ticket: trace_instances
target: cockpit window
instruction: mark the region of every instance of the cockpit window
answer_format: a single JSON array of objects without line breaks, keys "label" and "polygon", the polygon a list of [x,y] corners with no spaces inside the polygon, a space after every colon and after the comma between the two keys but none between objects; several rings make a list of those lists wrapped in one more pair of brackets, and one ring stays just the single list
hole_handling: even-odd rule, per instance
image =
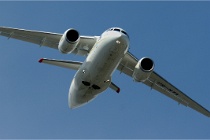
[{"label": "cockpit window", "polygon": [[115,28],[114,31],[116,31],[120,32],[122,30]]},{"label": "cockpit window", "polygon": [[123,30],[119,28],[111,28],[106,31],[115,31],[120,32],[124,34],[129,38],[129,35]]},{"label": "cockpit window", "polygon": [[124,31],[122,30],[121,32],[128,36],[128,34]]}]

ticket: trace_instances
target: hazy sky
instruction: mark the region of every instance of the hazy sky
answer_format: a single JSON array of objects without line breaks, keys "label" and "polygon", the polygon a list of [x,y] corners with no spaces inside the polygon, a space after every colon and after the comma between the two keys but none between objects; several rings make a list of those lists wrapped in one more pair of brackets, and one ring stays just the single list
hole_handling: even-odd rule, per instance
[{"label": "hazy sky", "polygon": [[[178,103],[140,83],[133,82],[132,78],[122,74],[118,71],[115,72],[112,80],[122,89],[119,95],[109,89],[100,95],[92,102],[80,108],[72,110],[68,108],[68,90],[75,71],[38,63],[39,59],[44,57],[48,58],[84,61],[84,57],[72,55],[63,55],[58,51],[45,47],[40,47],[36,45],[2,37],[0,37],[0,138],[117,138],[210,138],[210,119],[203,115],[191,109],[178,104]],[[78,30],[81,35],[100,35],[107,29],[111,27],[120,27],[126,30],[130,37],[130,52],[134,54],[139,59],[145,56],[152,58],[155,63],[155,71],[165,78],[193,99],[209,110],[210,110],[210,70],[210,2],[102,2],[95,1],[91,2],[0,2],[0,26],[5,26],[35,30],[39,30],[58,33],[62,33],[69,28],[74,28]]]}]

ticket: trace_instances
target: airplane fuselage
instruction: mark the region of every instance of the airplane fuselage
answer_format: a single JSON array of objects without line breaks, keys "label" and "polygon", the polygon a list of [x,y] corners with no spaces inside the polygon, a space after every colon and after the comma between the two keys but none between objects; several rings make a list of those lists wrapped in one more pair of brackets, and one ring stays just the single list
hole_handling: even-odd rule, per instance
[{"label": "airplane fuselage", "polygon": [[69,91],[69,106],[72,108],[78,107],[88,102],[93,99],[100,93],[107,89],[111,83],[111,77],[113,73],[117,67],[128,50],[129,42],[128,36],[120,32],[112,31],[105,31],[101,36],[101,37],[96,43],[89,54],[85,61],[81,66],[75,75],[72,81]]}]

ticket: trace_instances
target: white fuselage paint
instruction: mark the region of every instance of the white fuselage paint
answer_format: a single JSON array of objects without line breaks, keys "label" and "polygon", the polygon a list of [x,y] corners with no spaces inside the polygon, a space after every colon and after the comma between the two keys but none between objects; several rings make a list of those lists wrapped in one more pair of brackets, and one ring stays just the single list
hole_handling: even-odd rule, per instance
[{"label": "white fuselage paint", "polygon": [[68,96],[69,104],[70,108],[73,108],[78,107],[92,100],[93,99],[100,93],[107,89],[111,83],[111,77],[113,73],[117,67],[127,51],[128,50],[129,42],[128,36],[120,32],[114,31],[105,31],[101,36],[101,37],[96,43],[93,47],[91,51],[85,61],[79,69],[75,75],[75,76],[72,81],[69,91],[69,98]]}]

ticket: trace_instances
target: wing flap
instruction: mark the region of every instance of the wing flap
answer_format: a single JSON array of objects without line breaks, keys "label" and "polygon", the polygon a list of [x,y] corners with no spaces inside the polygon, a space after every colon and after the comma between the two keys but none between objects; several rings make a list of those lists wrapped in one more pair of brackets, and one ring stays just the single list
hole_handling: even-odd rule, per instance
[{"label": "wing flap", "polygon": [[79,69],[82,64],[82,62],[74,61],[69,61],[59,60],[51,59],[43,58],[38,61],[41,63],[43,63],[57,66],[70,69],[77,70]]}]

